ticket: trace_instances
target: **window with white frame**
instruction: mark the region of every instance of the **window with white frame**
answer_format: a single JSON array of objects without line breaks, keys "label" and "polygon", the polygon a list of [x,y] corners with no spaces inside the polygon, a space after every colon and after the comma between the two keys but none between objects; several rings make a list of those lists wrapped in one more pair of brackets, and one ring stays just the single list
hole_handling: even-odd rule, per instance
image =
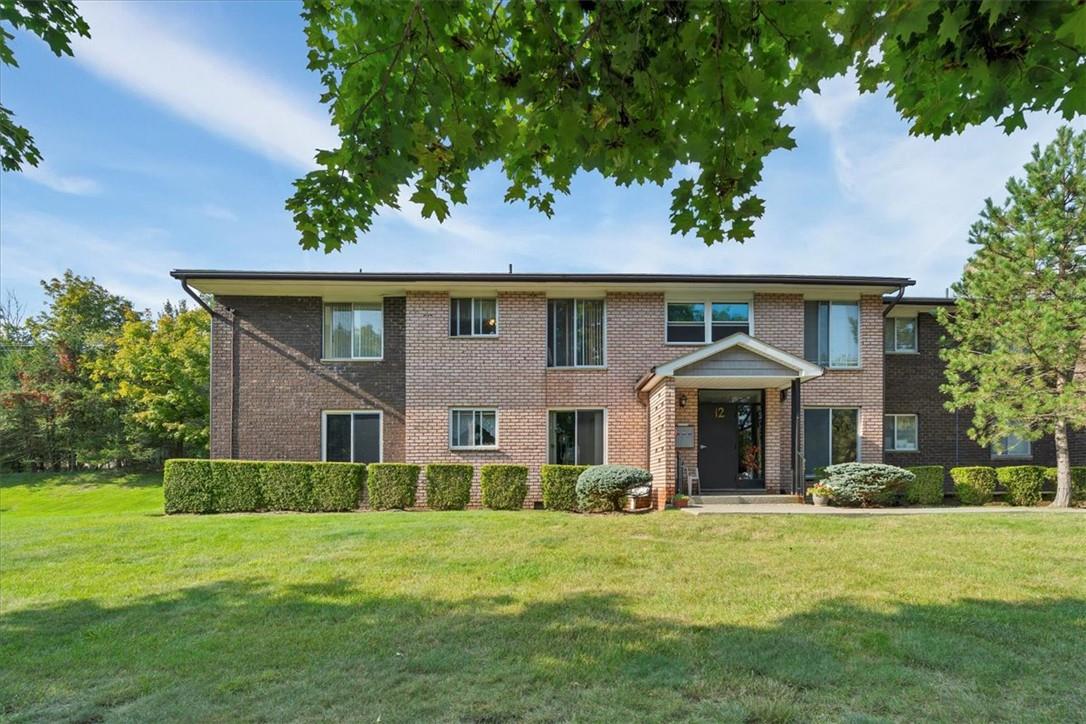
[{"label": "window with white frame", "polygon": [[450,336],[464,337],[497,336],[497,298],[451,298],[450,313]]},{"label": "window with white frame", "polygon": [[450,447],[454,449],[484,449],[497,447],[498,433],[497,410],[491,409],[460,408],[450,410]]},{"label": "window with white frame", "polygon": [[601,367],[605,365],[605,301],[600,299],[549,299],[548,304],[548,316],[547,361],[548,367]]},{"label": "window with white frame", "polygon": [[700,344],[717,341],[731,335],[740,332],[749,334],[749,304],[744,302],[713,302],[709,301],[681,302],[667,302],[666,342],[670,344]]},{"label": "window with white frame", "polygon": [[860,364],[859,343],[859,329],[860,321],[858,302],[816,301],[805,302],[804,335],[805,359],[825,367],[834,368],[858,368]]},{"label": "window with white frame", "polygon": [[889,317],[884,320],[884,350],[889,353],[909,353],[918,351],[917,337],[918,329],[916,317]]},{"label": "window with white frame", "polygon": [[553,410],[549,412],[548,428],[549,442],[549,452],[548,459],[551,464],[586,465],[598,465],[604,463],[604,411],[600,409],[582,409],[580,410]]},{"label": "window with white frame", "polygon": [[1000,438],[991,445],[991,456],[994,458],[1016,458],[1023,459],[1032,457],[1031,442],[1027,439],[1014,434],[1010,434]]},{"label": "window with white frame", "polygon": [[914,414],[891,414],[884,417],[884,450],[889,451],[918,451],[918,417]]},{"label": "window with white frame", "polygon": [[380,462],[382,453],[381,434],[381,413],[374,411],[328,411],[323,414],[323,460],[331,462],[354,462],[359,463]]},{"label": "window with white frame", "polygon": [[324,359],[345,360],[380,360],[383,356],[383,303],[325,303],[324,308],[323,339],[323,355]]},{"label": "window with white frame", "polygon": [[803,413],[804,423],[803,428],[805,473],[808,478],[813,478],[816,470],[830,465],[857,461],[859,457],[859,443],[858,410],[853,408],[804,408]]}]

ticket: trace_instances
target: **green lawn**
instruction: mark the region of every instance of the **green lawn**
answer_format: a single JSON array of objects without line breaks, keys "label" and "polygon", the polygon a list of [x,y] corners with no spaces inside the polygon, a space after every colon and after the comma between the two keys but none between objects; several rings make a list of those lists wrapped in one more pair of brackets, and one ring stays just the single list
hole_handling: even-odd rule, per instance
[{"label": "green lawn", "polygon": [[1082,720],[1086,707],[1086,516],[789,517],[587,516],[538,512],[287,514],[164,517],[158,477],[77,475],[0,477],[0,703],[3,719],[99,721],[104,719],[457,721],[654,720]]}]

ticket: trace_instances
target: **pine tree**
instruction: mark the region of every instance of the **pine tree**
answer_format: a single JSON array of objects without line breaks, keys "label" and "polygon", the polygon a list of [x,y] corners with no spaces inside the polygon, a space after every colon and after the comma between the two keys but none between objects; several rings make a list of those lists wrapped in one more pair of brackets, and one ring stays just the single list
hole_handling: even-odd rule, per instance
[{"label": "pine tree", "polygon": [[941,309],[939,316],[955,345],[943,349],[947,381],[942,387],[950,410],[971,409],[973,417],[969,435],[981,445],[997,444],[1000,438],[1012,434],[1032,441],[1049,434],[1054,435],[1057,463],[1056,506],[1069,506],[1071,495],[1069,429],[1086,428],[1086,132],[1077,134],[1068,127],[1060,128],[1055,141],[1044,150],[1035,145],[1023,179],[1011,178],[1006,185],[1008,198],[1001,206],[988,199],[981,215],[970,231],[970,242],[978,247],[953,289],[959,298],[954,310]]}]

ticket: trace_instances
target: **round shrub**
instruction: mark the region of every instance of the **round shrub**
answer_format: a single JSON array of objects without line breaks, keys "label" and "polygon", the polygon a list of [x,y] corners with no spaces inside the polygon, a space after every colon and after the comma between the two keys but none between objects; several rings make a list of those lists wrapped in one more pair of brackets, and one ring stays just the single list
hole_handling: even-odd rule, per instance
[{"label": "round shrub", "polygon": [[362,464],[341,462],[322,462],[310,464],[312,509],[325,512],[356,510],[359,506],[366,476],[366,466]]},{"label": "round shrub", "polygon": [[549,464],[541,466],[541,476],[543,504],[546,509],[572,511],[577,509],[577,495],[576,486],[578,478],[589,467],[582,465],[566,465]]},{"label": "round shrub", "polygon": [[261,491],[263,470],[265,463],[260,462],[233,460],[214,460],[211,464],[211,469],[213,492],[213,505],[215,512],[250,512],[260,510],[263,506]]},{"label": "round shrub", "polygon": [[588,512],[608,512],[622,509],[628,492],[633,488],[652,483],[652,473],[634,466],[620,465],[600,465],[590,467],[579,475],[576,486],[578,506],[581,510]]},{"label": "round shrub", "polygon": [[964,505],[982,505],[992,500],[997,480],[995,468],[985,466],[953,467],[950,473],[959,501]]},{"label": "round shrub", "polygon": [[435,510],[464,510],[470,502],[470,497],[473,472],[473,466],[469,464],[428,464],[425,469],[427,484],[427,506]]},{"label": "round shrub", "polygon": [[165,462],[163,479],[165,512],[169,514],[176,513],[208,513],[214,511],[212,491],[213,489],[211,464],[210,460],[192,459],[170,459]]},{"label": "round shrub", "polygon": [[908,486],[915,481],[915,476],[907,470],[887,464],[853,462],[826,466],[827,479],[823,482],[832,491],[831,498],[835,503],[853,506],[873,507],[897,504],[902,499]]},{"label": "round shrub", "polygon": [[524,466],[503,464],[490,464],[481,466],[480,480],[482,503],[487,508],[502,510],[516,510],[522,508],[527,494],[527,488],[528,468]]},{"label": "round shrub", "polygon": [[1016,506],[1033,506],[1041,501],[1042,493],[1047,477],[1046,469],[1041,466],[1006,466],[996,470],[997,480],[1006,490],[1006,501],[1010,504]]},{"label": "round shrub", "polygon": [[906,467],[905,470],[914,474],[914,481],[907,486],[905,494],[906,500],[911,504],[928,506],[942,504],[944,496],[944,485],[945,471],[943,466],[935,465]]},{"label": "round shrub", "polygon": [[410,508],[414,505],[420,467],[416,465],[397,463],[369,463],[367,470],[367,487],[370,508],[375,510],[398,509]]}]

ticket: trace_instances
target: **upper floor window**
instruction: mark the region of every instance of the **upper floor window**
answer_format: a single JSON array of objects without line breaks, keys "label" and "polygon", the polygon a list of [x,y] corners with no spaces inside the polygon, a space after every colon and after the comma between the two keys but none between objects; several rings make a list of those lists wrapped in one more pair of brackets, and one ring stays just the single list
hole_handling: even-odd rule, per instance
[{"label": "upper floor window", "polygon": [[918,417],[914,414],[893,414],[884,416],[884,449],[888,451],[918,451]]},{"label": "upper floor window", "polygon": [[338,360],[342,359],[379,360],[383,355],[383,306],[381,302],[374,303],[329,303],[324,305],[324,319],[323,358]]},{"label": "upper floor window", "polygon": [[497,411],[493,409],[451,409],[450,414],[450,447],[454,449],[468,449],[491,448],[497,447]]},{"label": "upper floor window", "polygon": [[497,300],[492,298],[452,298],[450,312],[450,336],[497,336]]},{"label": "upper floor window", "polygon": [[666,342],[671,343],[703,343],[717,341],[737,332],[749,333],[749,307],[748,303],[726,302],[707,302],[667,302]]},{"label": "upper floor window", "polygon": [[991,445],[991,456],[994,458],[1028,458],[1032,457],[1031,444],[1029,440],[1013,434],[1002,437]]},{"label": "upper floor window", "polygon": [[549,367],[602,367],[605,363],[605,304],[603,300],[567,299],[548,299],[547,363]]},{"label": "upper floor window", "polygon": [[804,336],[805,358],[809,361],[829,368],[856,368],[860,367],[859,342],[859,304],[854,302],[807,301],[805,305],[804,324]]},{"label": "upper floor window", "polygon": [[917,338],[917,317],[890,317],[885,319],[884,326],[885,331],[884,338],[884,350],[889,353],[899,353],[914,352],[918,351]]}]

